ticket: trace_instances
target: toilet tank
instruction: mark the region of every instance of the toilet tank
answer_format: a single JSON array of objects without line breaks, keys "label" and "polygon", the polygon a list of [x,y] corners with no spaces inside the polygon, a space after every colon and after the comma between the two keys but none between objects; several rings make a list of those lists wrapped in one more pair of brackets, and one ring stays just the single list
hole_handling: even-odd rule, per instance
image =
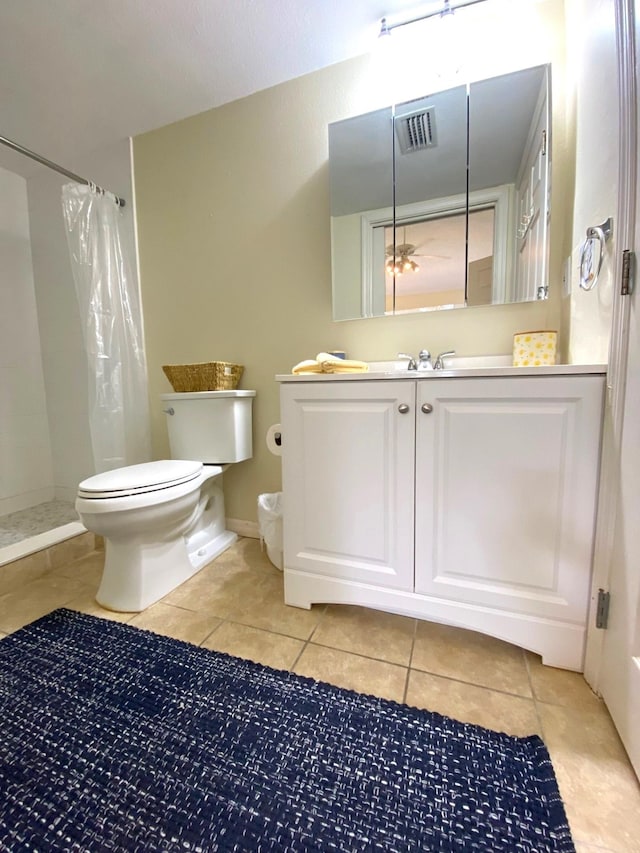
[{"label": "toilet tank", "polygon": [[241,461],[252,457],[252,402],[256,392],[251,390],[230,390],[187,393],[171,393],[160,395],[167,418],[168,432],[172,458],[200,461],[206,463],[221,464]]}]

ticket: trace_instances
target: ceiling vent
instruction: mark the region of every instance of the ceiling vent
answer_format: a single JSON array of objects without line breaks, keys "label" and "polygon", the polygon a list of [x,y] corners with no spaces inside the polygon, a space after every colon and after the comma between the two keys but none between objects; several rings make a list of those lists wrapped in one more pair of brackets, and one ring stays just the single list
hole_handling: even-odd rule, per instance
[{"label": "ceiling vent", "polygon": [[427,107],[416,112],[396,117],[395,122],[396,131],[401,153],[405,154],[436,146],[437,142],[434,107]]}]

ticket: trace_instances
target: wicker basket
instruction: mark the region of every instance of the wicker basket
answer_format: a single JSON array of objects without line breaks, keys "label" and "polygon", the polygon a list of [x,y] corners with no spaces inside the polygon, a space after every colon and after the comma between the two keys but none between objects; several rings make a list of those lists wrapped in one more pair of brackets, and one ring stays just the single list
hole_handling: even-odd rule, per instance
[{"label": "wicker basket", "polygon": [[224,390],[236,390],[245,368],[241,365],[218,361],[216,362],[187,364],[183,365],[163,365],[163,370],[175,392],[194,392]]}]

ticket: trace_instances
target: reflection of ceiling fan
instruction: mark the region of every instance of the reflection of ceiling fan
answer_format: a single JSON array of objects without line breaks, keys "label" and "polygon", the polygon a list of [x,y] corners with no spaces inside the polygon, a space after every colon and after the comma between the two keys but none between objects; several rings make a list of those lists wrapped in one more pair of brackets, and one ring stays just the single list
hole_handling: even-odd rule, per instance
[{"label": "reflection of ceiling fan", "polygon": [[388,258],[385,264],[387,272],[397,275],[407,272],[413,272],[418,270],[419,266],[411,257],[416,252],[416,246],[407,242],[395,246],[392,244],[386,247],[386,254]]},{"label": "reflection of ceiling fan", "polygon": [[420,255],[416,254],[417,247],[414,244],[406,242],[406,229],[403,235],[405,242],[395,245],[391,244],[386,247],[385,253],[387,257],[385,264],[385,269],[389,274],[398,275],[409,272],[414,272],[418,270],[419,266],[411,256],[444,259],[448,259],[448,256],[426,254]]}]

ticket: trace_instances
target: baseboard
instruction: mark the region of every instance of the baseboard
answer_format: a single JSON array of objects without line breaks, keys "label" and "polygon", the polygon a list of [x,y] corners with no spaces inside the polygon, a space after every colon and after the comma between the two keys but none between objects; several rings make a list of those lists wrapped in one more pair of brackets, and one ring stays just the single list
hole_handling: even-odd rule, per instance
[{"label": "baseboard", "polygon": [[256,522],[239,519],[226,518],[226,528],[231,531],[236,533],[240,536],[258,539],[260,538],[258,523]]}]

